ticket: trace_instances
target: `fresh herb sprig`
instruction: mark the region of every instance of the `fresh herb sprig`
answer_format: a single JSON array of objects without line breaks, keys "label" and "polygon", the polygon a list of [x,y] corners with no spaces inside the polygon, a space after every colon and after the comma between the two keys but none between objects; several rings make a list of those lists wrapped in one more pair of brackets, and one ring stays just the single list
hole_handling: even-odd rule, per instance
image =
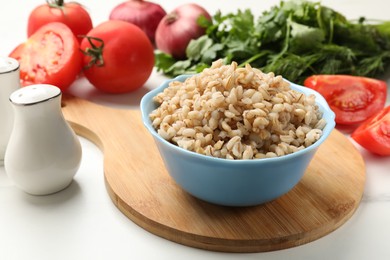
[{"label": "fresh herb sprig", "polygon": [[192,73],[197,73],[210,66],[215,59],[223,59],[226,64],[235,61],[243,66],[247,63],[266,72],[272,72],[294,82],[301,83],[308,76],[315,74],[347,74],[374,77],[381,75],[390,65],[390,22],[370,24],[363,18],[356,21],[350,21],[338,12],[317,2],[282,2],[278,6],[273,7],[256,18],[250,10],[239,10],[235,13],[223,14],[217,11],[211,22],[205,19],[199,19],[199,24],[206,28],[206,35],[190,42],[186,50],[187,60],[175,60],[169,55],[156,50],[156,66],[158,70],[169,76]]}]

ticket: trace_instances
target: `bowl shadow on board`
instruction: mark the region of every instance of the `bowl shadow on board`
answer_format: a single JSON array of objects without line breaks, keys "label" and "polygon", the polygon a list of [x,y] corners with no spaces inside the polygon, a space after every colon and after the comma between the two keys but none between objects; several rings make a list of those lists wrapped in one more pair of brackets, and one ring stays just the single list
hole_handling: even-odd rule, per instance
[{"label": "bowl shadow on board", "polygon": [[46,195],[32,195],[21,190],[19,190],[20,195],[24,200],[33,205],[41,207],[47,207],[60,206],[66,203],[68,203],[75,199],[75,198],[81,194],[81,189],[79,184],[74,178],[71,183],[64,189],[54,193]]},{"label": "bowl shadow on board", "polygon": [[174,182],[174,185],[178,187],[175,192],[177,192],[177,197],[180,198],[181,202],[186,205],[191,205],[192,208],[196,209],[197,212],[202,212],[207,215],[211,218],[216,219],[222,219],[227,216],[232,215],[241,215],[251,211],[255,211],[273,204],[277,204],[279,199],[283,198],[285,196],[290,192],[294,190],[296,187],[293,188],[288,192],[277,198],[270,201],[255,205],[241,206],[234,206],[217,204],[203,200],[194,196],[186,191]]}]

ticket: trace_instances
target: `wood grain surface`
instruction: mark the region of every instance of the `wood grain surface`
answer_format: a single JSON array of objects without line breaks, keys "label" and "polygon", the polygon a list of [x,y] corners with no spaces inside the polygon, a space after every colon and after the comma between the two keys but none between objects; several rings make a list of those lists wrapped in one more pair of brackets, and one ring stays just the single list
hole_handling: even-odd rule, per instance
[{"label": "wood grain surface", "polygon": [[271,202],[256,207],[223,207],[207,203],[192,197],[175,184],[167,172],[152,138],[143,125],[139,110],[120,110],[102,106],[75,97],[65,96],[63,100],[63,112],[65,117],[71,124],[77,134],[94,142],[104,152],[104,176],[108,193],[115,205],[131,220],[146,230],[169,240],[189,246],[209,250],[229,252],[258,252],[276,250],[297,246],[310,242],[326,235],[339,227],[351,217],[359,205],[363,194],[365,179],[365,166],[362,157],[349,140],[337,130],[333,131],[329,139],[320,147],[303,178],[290,192]]}]

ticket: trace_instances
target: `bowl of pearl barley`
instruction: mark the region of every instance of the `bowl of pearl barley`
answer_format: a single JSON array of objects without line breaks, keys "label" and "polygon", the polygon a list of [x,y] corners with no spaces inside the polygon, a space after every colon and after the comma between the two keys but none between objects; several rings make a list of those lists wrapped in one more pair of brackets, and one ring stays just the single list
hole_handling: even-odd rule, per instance
[{"label": "bowl of pearl barley", "polygon": [[263,72],[248,65],[240,67],[234,62],[227,65],[220,59],[200,73],[192,75],[183,75],[168,80],[142,97],[140,106],[144,125],[153,138],[163,160],[168,173],[179,186],[194,197],[215,204],[227,206],[252,206],[262,204],[278,198],[290,191],[302,178],[315,153],[328,137],[335,126],[335,116],[323,97],[315,91],[288,81],[281,76]]}]

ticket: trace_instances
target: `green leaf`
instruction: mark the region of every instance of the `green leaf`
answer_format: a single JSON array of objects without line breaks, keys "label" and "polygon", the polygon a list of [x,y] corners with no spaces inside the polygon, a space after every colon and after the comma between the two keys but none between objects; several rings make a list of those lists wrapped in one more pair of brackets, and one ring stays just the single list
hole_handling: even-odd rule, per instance
[{"label": "green leaf", "polygon": [[191,66],[191,61],[189,60],[181,60],[176,62],[166,70],[166,74],[173,76],[176,76],[184,74],[189,74],[194,72],[189,71],[189,69]]},{"label": "green leaf", "polygon": [[171,55],[165,53],[158,50],[156,50],[155,53],[155,66],[157,67],[157,71],[161,71],[166,74],[169,69],[176,61]]},{"label": "green leaf", "polygon": [[200,27],[204,28],[208,28],[212,23],[212,21],[211,21],[203,15],[200,15],[198,19],[197,18],[197,23]]},{"label": "green leaf", "polygon": [[324,32],[321,29],[300,24],[295,22],[291,22],[291,32],[290,47],[292,52],[297,53],[302,53],[306,51],[314,50],[319,48],[323,42],[325,38]]},{"label": "green leaf", "polygon": [[199,61],[203,53],[209,49],[213,44],[213,42],[207,35],[203,35],[197,39],[193,40],[190,41],[188,47],[187,45],[186,52],[187,58],[191,59],[195,61]]},{"label": "green leaf", "polygon": [[310,68],[317,60],[318,58],[316,54],[306,56],[302,56],[291,54],[287,54],[282,56],[278,55],[274,55],[270,56],[270,60],[267,65],[261,69],[265,72],[273,72],[277,75],[283,75],[283,77],[293,82],[301,84],[306,76],[305,74]]},{"label": "green leaf", "polygon": [[222,44],[215,44],[211,46],[211,47],[204,51],[201,58],[201,62],[205,64],[210,64],[215,60],[216,60],[218,56],[218,52],[224,49],[226,47]]},{"label": "green leaf", "polygon": [[390,51],[386,51],[381,54],[382,55],[376,56],[363,58],[359,63],[359,65],[357,73],[360,75],[370,76],[377,75],[384,72],[385,71],[386,63],[388,63],[390,59]]},{"label": "green leaf", "polygon": [[390,38],[390,21],[387,21],[382,23],[376,24],[374,24],[373,27],[375,27],[379,32],[380,33],[385,36]]}]

